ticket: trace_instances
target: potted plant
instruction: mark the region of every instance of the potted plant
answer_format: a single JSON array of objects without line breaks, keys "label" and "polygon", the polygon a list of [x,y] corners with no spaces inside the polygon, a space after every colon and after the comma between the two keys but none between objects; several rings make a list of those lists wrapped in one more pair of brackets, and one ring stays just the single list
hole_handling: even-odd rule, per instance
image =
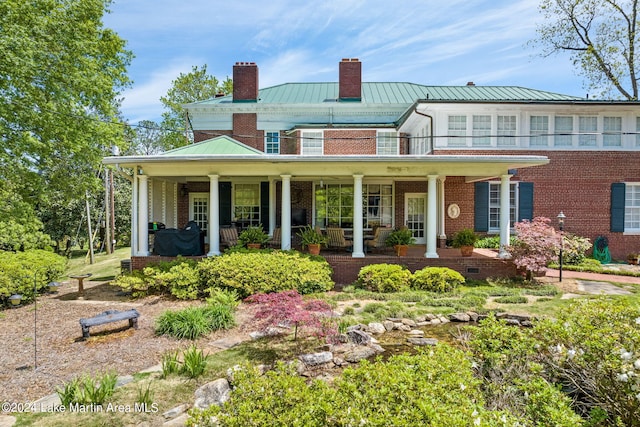
[{"label": "potted plant", "polygon": [[314,228],[308,225],[301,229],[301,231],[297,234],[301,238],[302,246],[307,247],[310,254],[314,255],[318,255],[320,253],[321,245],[326,244],[327,242],[327,237],[317,232]]},{"label": "potted plant", "polygon": [[472,229],[468,228],[458,231],[454,236],[452,242],[453,247],[460,249],[462,256],[470,256],[472,255],[475,242],[478,240],[478,237]]},{"label": "potted plant", "polygon": [[632,252],[634,253],[629,253],[627,256],[627,260],[629,264],[636,265],[638,264],[638,261],[640,256],[638,253]]},{"label": "potted plant", "polygon": [[238,237],[238,242],[241,246],[245,246],[251,249],[259,249],[261,245],[266,243],[269,239],[268,235],[263,229],[262,225],[257,226],[251,226],[246,229],[242,231]]},{"label": "potted plant", "polygon": [[411,230],[406,227],[403,227],[396,229],[390,233],[385,242],[386,245],[395,248],[397,256],[406,256],[408,248],[408,245],[415,243],[415,239]]}]

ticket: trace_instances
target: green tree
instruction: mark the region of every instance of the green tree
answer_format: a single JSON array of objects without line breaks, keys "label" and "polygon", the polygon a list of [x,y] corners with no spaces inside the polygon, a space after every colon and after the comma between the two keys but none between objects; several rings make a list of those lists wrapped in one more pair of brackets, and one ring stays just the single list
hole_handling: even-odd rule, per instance
[{"label": "green tree", "polygon": [[132,56],[125,48],[125,42],[113,31],[103,26],[102,18],[112,0],[42,0],[31,2],[16,0],[5,0],[0,3],[0,141],[0,181],[12,181],[14,194],[39,212],[53,205],[52,200],[70,202],[84,197],[86,191],[99,193],[100,181],[96,172],[103,156],[109,152],[112,146],[123,144],[123,128],[119,125],[117,96],[129,82],[126,71]]},{"label": "green tree", "polygon": [[587,87],[601,96],[623,97],[629,100],[638,100],[637,65],[636,49],[638,42],[638,0],[542,0],[539,8],[546,21],[538,27],[538,37],[535,43],[544,46],[543,54],[548,55],[560,52],[569,52],[574,65],[588,83]]},{"label": "green tree", "polygon": [[207,64],[199,68],[193,65],[191,73],[185,74],[181,73],[173,82],[166,96],[159,98],[167,110],[162,115],[162,127],[164,131],[164,148],[174,148],[186,145],[188,141],[192,141],[192,136],[189,132],[185,137],[185,123],[188,123],[183,105],[189,103],[210,99],[221,93],[226,94],[232,92],[232,81],[228,78],[221,83],[216,77],[207,74]]}]

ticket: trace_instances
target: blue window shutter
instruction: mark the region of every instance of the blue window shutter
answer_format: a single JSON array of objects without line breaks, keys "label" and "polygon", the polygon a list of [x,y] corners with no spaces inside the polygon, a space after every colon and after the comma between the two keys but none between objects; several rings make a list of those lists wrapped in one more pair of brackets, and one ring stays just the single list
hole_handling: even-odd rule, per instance
[{"label": "blue window shutter", "polygon": [[232,190],[232,186],[230,182],[219,182],[219,219],[221,225],[231,225],[232,214],[231,211]]},{"label": "blue window shutter", "polygon": [[478,232],[487,232],[489,227],[489,182],[475,182],[474,209],[474,229]]},{"label": "blue window shutter", "polygon": [[517,221],[519,222],[525,219],[529,220],[533,220],[533,201],[534,203],[533,194],[534,186],[532,182],[519,182],[518,187],[518,193],[519,197],[518,204],[518,217]]},{"label": "blue window shutter", "polygon": [[264,230],[268,232],[269,228],[269,182],[261,182],[260,187],[260,205],[261,221]]},{"label": "blue window shutter", "polygon": [[610,232],[624,232],[625,201],[626,184],[622,183],[611,183],[611,201],[610,224]]}]

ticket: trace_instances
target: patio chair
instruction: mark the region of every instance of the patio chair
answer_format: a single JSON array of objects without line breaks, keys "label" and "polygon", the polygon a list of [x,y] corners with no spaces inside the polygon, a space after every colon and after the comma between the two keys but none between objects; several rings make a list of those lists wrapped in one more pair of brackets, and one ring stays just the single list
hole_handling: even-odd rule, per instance
[{"label": "patio chair", "polygon": [[268,246],[272,248],[279,248],[281,245],[281,231],[280,227],[276,227],[273,234],[272,238],[267,242]]},{"label": "patio chair", "polygon": [[227,228],[220,228],[220,234],[221,240],[220,242],[221,246],[225,246],[229,248],[238,245],[238,233],[236,227],[229,227]]},{"label": "patio chair", "polygon": [[328,242],[327,246],[331,249],[345,249],[350,250],[352,247],[352,241],[345,239],[344,229],[340,228],[327,228],[327,232]]},{"label": "patio chair", "polygon": [[374,251],[381,252],[387,249],[386,240],[389,235],[393,230],[391,227],[377,227],[372,240],[367,240],[365,243],[368,250]]}]

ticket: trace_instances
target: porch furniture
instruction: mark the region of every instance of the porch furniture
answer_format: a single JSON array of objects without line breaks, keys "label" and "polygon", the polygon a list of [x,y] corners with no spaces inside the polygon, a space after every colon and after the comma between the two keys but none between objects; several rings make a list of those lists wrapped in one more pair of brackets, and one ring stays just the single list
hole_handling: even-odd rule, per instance
[{"label": "porch furniture", "polygon": [[221,240],[220,242],[221,246],[225,246],[229,248],[237,245],[238,241],[238,233],[236,227],[231,227],[227,228],[220,228],[220,234]]},{"label": "porch furniture", "polygon": [[73,275],[69,276],[70,278],[78,280],[78,299],[84,299],[84,291],[83,280],[92,276],[92,273],[87,273],[85,274]]},{"label": "porch furniture", "polygon": [[374,234],[373,239],[364,241],[368,250],[380,252],[384,251],[387,247],[386,240],[389,235],[393,230],[392,228],[388,227],[377,227]]},{"label": "porch furniture", "polygon": [[204,239],[205,235],[195,221],[191,221],[182,229],[168,228],[160,229],[155,232],[154,244],[152,253],[156,255],[165,256],[196,256],[204,254]]},{"label": "porch furniture", "polygon": [[351,249],[353,244],[352,240],[347,240],[345,237],[344,229],[340,228],[327,228],[327,232],[328,242],[327,246],[331,249]]},{"label": "porch furniture", "polygon": [[280,227],[276,227],[274,230],[273,236],[272,237],[267,243],[270,248],[279,248],[281,245],[281,231]]},{"label": "porch furniture", "polygon": [[137,328],[137,320],[140,315],[136,309],[131,309],[123,311],[113,310],[108,310],[95,316],[88,318],[81,318],[79,321],[82,329],[83,339],[89,338],[89,327],[125,320],[129,320],[129,327]]}]

